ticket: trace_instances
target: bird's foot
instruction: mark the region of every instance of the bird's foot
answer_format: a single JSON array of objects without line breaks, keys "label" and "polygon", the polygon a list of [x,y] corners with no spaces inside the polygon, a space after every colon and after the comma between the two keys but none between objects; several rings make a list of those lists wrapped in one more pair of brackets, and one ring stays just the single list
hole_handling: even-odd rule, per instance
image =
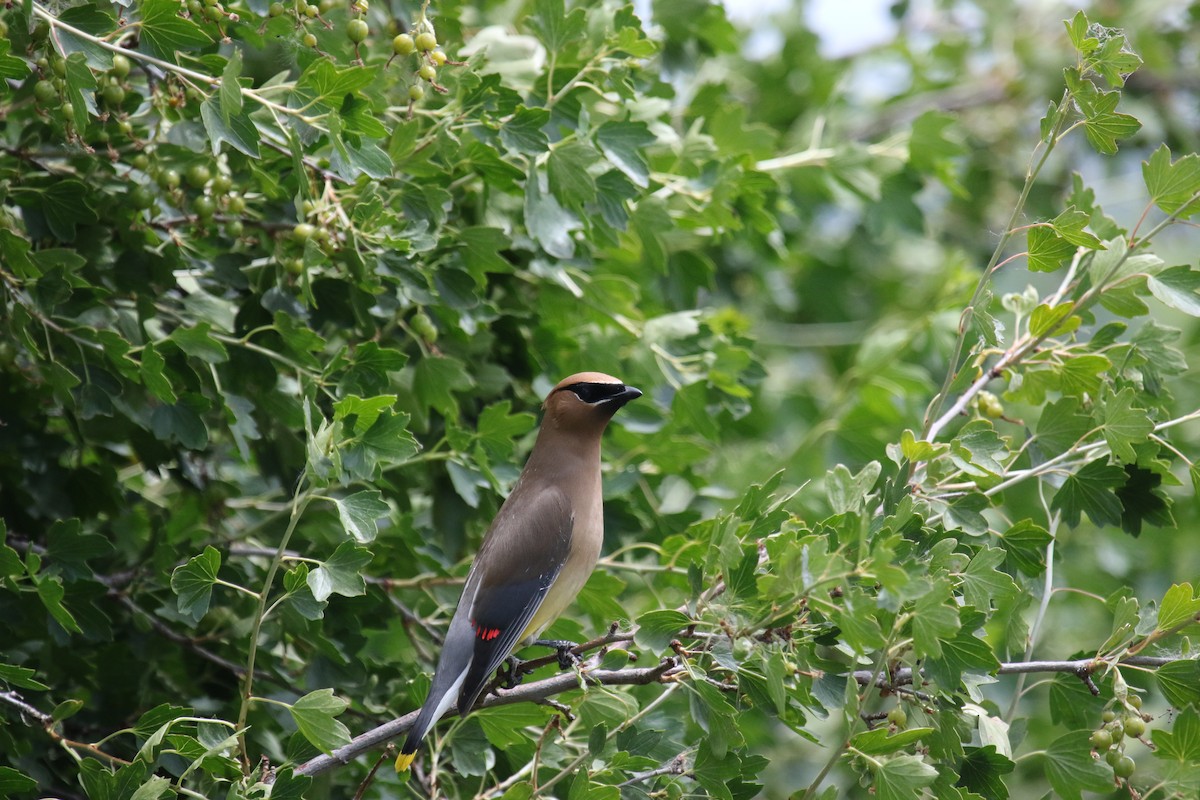
[{"label": "bird's foot", "polygon": [[499,681],[499,686],[504,689],[512,689],[521,683],[524,676],[522,669],[525,662],[512,655],[506,658],[497,674]]},{"label": "bird's foot", "polygon": [[567,640],[545,640],[539,639],[534,641],[532,645],[551,648],[556,650],[559,667],[564,671],[582,662],[581,656],[574,652],[579,643]]}]

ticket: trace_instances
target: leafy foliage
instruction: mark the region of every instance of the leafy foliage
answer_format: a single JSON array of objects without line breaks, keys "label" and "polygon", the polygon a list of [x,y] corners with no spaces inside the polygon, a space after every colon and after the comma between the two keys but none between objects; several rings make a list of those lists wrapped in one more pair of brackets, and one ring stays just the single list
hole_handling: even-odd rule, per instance
[{"label": "leafy foliage", "polygon": [[[683,0],[635,8],[617,2],[423,5],[202,0],[52,5],[33,0],[0,11],[0,445],[0,795],[106,798],[419,796],[604,798],[653,796],[778,797],[989,798],[1137,791],[1141,797],[1194,797],[1200,766],[1197,552],[1180,537],[1196,525],[1198,391],[1188,372],[1200,307],[1193,219],[1200,210],[1200,158],[1169,97],[1194,99],[1195,32],[1146,13],[1110,29],[1085,17],[1011,27],[1013,10],[981,4],[974,27],[895,39],[850,58],[829,57],[795,11],[773,24],[780,48],[764,55],[719,5]],[[439,726],[410,778],[379,769],[374,752],[419,704],[468,563],[530,445],[539,398],[563,374],[601,368],[645,389],[606,438],[606,555],[574,607],[547,635],[581,641],[582,673],[556,675],[553,656],[533,660],[523,685],[494,692],[473,715]],[[899,64],[911,79],[901,88],[882,78]]]}]

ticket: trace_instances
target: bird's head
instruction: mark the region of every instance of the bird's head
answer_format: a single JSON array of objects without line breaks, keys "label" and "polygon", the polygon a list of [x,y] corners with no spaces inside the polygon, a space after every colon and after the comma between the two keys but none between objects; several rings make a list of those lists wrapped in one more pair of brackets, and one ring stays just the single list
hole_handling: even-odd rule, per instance
[{"label": "bird's head", "polygon": [[642,392],[609,375],[597,372],[581,372],[565,378],[549,394],[544,403],[546,420],[561,430],[602,431],[617,410],[629,402],[641,396]]}]

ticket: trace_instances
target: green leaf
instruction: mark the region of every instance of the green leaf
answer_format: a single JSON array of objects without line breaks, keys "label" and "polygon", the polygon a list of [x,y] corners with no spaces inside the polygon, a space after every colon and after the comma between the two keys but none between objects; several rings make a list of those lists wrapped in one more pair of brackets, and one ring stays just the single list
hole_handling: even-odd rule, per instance
[{"label": "green leaf", "polygon": [[157,800],[165,794],[169,793],[174,797],[174,793],[171,782],[168,778],[160,776],[150,776],[147,781],[137,788],[130,797],[130,800]]},{"label": "green leaf", "polygon": [[222,119],[228,125],[231,118],[240,114],[243,107],[243,99],[238,80],[241,73],[242,63],[242,51],[238,48],[232,48],[229,53],[228,60],[222,74],[218,95]]},{"label": "green leaf", "polygon": [[1080,413],[1080,400],[1075,397],[1065,397],[1044,407],[1036,429],[1036,439],[1044,458],[1053,457],[1065,452],[1078,444],[1094,428],[1091,417]]},{"label": "green leaf", "polygon": [[1196,595],[1191,584],[1186,582],[1181,584],[1174,584],[1166,591],[1159,606],[1156,630],[1161,631],[1167,631],[1190,621],[1195,621],[1200,612],[1200,596]]},{"label": "green leaf", "polygon": [[874,776],[873,788],[875,800],[916,800],[922,796],[922,789],[931,785],[938,775],[937,770],[918,756],[910,755],[901,755],[883,762]]},{"label": "green leaf", "polygon": [[359,439],[377,460],[386,464],[403,463],[420,451],[420,446],[409,430],[409,415],[401,413],[396,414],[383,410],[368,430]]},{"label": "green leaf", "polygon": [[261,138],[258,130],[245,108],[238,114],[224,115],[219,99],[215,96],[210,96],[200,104],[201,117],[213,155],[219,155],[222,143],[227,142],[234,148],[244,154],[256,158],[260,157],[259,143]]},{"label": "green leaf", "polygon": [[1043,225],[1036,225],[1027,231],[1028,268],[1035,272],[1052,272],[1058,270],[1067,260],[1074,256],[1076,249],[1075,245],[1058,235],[1053,228]]},{"label": "green leaf", "polygon": [[624,122],[608,121],[595,131],[595,142],[609,162],[639,187],[646,188],[649,184],[649,164],[641,151],[658,140],[643,122]]},{"label": "green leaf", "polygon": [[63,629],[70,633],[79,633],[83,632],[74,616],[62,603],[65,596],[65,590],[61,580],[57,577],[41,577],[36,580],[36,589],[39,600],[54,619]]},{"label": "green leaf", "polygon": [[1009,566],[1033,577],[1041,575],[1045,570],[1046,547],[1052,538],[1047,530],[1029,519],[1018,521],[1001,536],[1006,551]]},{"label": "green leaf", "polygon": [[1098,152],[1111,155],[1117,152],[1117,140],[1131,136],[1141,129],[1141,123],[1133,116],[1115,112],[1115,108],[1119,99],[1119,92],[1108,92],[1101,95],[1092,108],[1085,111],[1084,128],[1087,139]]},{"label": "green leaf", "polygon": [[957,785],[965,788],[989,800],[1007,800],[1010,794],[1002,776],[1011,773],[1015,768],[1015,763],[999,752],[994,744],[981,747],[965,747],[964,759],[959,766],[960,778]]},{"label": "green leaf", "polygon": [[343,498],[335,499],[340,520],[346,532],[358,542],[364,544],[371,542],[377,534],[376,520],[390,514],[390,506],[382,500],[382,494],[377,490],[364,490]]},{"label": "green leaf", "polygon": [[454,417],[458,411],[458,404],[454,394],[471,389],[474,383],[463,362],[453,358],[431,356],[422,359],[416,363],[413,384],[417,397],[425,406],[433,409],[447,417]]},{"label": "green leaf", "polygon": [[998,604],[1015,596],[1019,590],[1016,584],[1011,577],[999,569],[1006,556],[1005,550],[984,545],[977,553],[961,576],[963,597],[966,603],[982,611],[989,611],[993,603]]},{"label": "green leaf", "polygon": [[1166,213],[1175,214],[1181,219],[1186,219],[1200,211],[1200,198],[1196,198],[1200,190],[1200,155],[1191,152],[1172,163],[1170,149],[1163,143],[1143,165],[1143,176],[1151,199]]},{"label": "green leaf", "polygon": [[364,398],[351,394],[333,404],[335,420],[340,420],[353,418],[353,431],[355,435],[361,435],[371,429],[383,412],[390,409],[395,405],[397,397],[391,394],[374,396],[369,398]]},{"label": "green leaf", "polygon": [[[89,100],[91,96],[90,92],[98,87],[95,76],[88,64],[84,55],[80,53],[70,54],[66,61],[65,92],[68,100],[72,103],[73,111],[72,122],[76,130],[86,130],[88,122]],[[85,98],[84,91],[89,93]],[[93,103],[90,108],[95,108]]]},{"label": "green leaf", "polygon": [[1073,46],[1082,55],[1088,55],[1100,43],[1095,39],[1088,39],[1087,34],[1089,27],[1089,23],[1085,13],[1081,10],[1069,21],[1063,21]]},{"label": "green leaf", "polygon": [[1189,708],[1176,717],[1171,731],[1156,727],[1150,734],[1155,747],[1154,753],[1155,757],[1170,761],[1178,761],[1193,768],[1200,763],[1200,711],[1194,708]]},{"label": "green leaf", "polygon": [[47,691],[49,687],[32,678],[37,672],[33,669],[0,663],[0,681],[12,686],[39,691]]},{"label": "green leaf", "polygon": [[1071,395],[1096,394],[1100,387],[1101,381],[1100,376],[1109,370],[1112,366],[1111,362],[1105,356],[1097,354],[1085,354],[1069,358],[1064,361],[1060,371],[1060,380],[1063,393]]},{"label": "green leaf", "polygon": [[331,687],[311,692],[297,700],[290,708],[291,715],[302,735],[311,743],[325,753],[350,743],[351,739],[348,728],[335,718],[345,711],[349,704],[346,700],[335,696]]},{"label": "green leaf", "polygon": [[951,460],[968,474],[973,476],[1000,475],[1005,472],[1004,460],[1008,458],[1010,450],[1007,442],[999,436],[990,421],[985,420],[975,420],[965,425],[951,444]]},{"label": "green leaf", "polygon": [[880,727],[873,730],[863,732],[852,736],[850,744],[857,750],[868,755],[887,755],[898,751],[926,738],[936,730],[934,728],[926,727],[909,728],[890,735],[887,727]]},{"label": "green leaf", "polygon": [[164,442],[176,442],[189,450],[202,450],[209,444],[208,430],[203,420],[189,402],[181,401],[171,405],[156,406],[151,415],[151,430],[157,438]]},{"label": "green leaf", "polygon": [[1093,250],[1105,249],[1100,239],[1082,229],[1092,220],[1090,214],[1071,205],[1051,221],[1051,225],[1056,233],[1069,243],[1078,247],[1083,247]]},{"label": "green leaf", "polygon": [[942,640],[942,657],[930,658],[926,664],[926,670],[930,677],[946,690],[956,690],[961,682],[963,673],[992,674],[999,668],[999,664],[990,646],[973,633],[981,625],[984,615],[970,607],[959,608],[960,630],[954,638]]},{"label": "green leaf", "polygon": [[[23,793],[36,791],[37,786],[36,781],[15,769],[7,766],[0,766],[0,796],[11,797]],[[7,44],[7,41],[0,41],[0,44]],[[0,60],[0,68],[4,61]]]},{"label": "green leaf", "polygon": [[51,230],[58,239],[68,242],[75,240],[77,225],[81,223],[90,225],[98,221],[99,217],[89,204],[94,194],[88,191],[83,183],[73,178],[55,181],[36,193],[42,211]]},{"label": "green leaf", "polygon": [[951,602],[951,586],[949,580],[943,577],[938,579],[933,585],[931,590],[918,599],[913,608],[912,625],[914,645],[917,653],[933,658],[939,658],[943,654],[941,640],[953,639],[960,631],[960,620],[958,610]]},{"label": "green leaf", "polygon": [[691,623],[691,619],[680,611],[662,609],[648,612],[638,617],[636,621],[638,628],[635,634],[635,641],[638,647],[655,654],[665,651],[672,640],[678,638]]},{"label": "green leaf", "polygon": [[1104,435],[1114,456],[1123,463],[1136,463],[1138,459],[1134,446],[1144,443],[1154,428],[1145,410],[1133,407],[1135,397],[1134,388],[1128,387],[1117,394],[1106,398],[1103,405]]},{"label": "green leaf", "polygon": [[8,38],[0,39],[0,79],[24,80],[31,70],[24,60],[10,55],[11,42]]},{"label": "green leaf", "polygon": [[1171,705],[1177,708],[1200,707],[1200,660],[1193,658],[1170,661],[1154,672],[1160,690]]},{"label": "green leaf", "polygon": [[1177,266],[1147,277],[1147,285],[1153,295],[1164,304],[1194,317],[1200,316],[1200,294],[1196,293],[1200,285],[1200,273],[1187,266]]},{"label": "green leaf", "polygon": [[1126,473],[1121,467],[1109,464],[1106,457],[1088,463],[1076,473],[1068,476],[1050,503],[1052,510],[1061,511],[1063,520],[1071,527],[1077,527],[1082,513],[1086,513],[1097,526],[1119,525],[1121,521],[1122,505],[1113,491],[1125,485]]},{"label": "green leaf", "polygon": [[878,480],[882,468],[879,462],[872,461],[867,464],[854,476],[844,465],[840,464],[826,474],[826,495],[835,514],[839,514],[862,510],[868,493]]},{"label": "green leaf", "polygon": [[1066,800],[1081,800],[1081,791],[1106,792],[1112,789],[1112,771],[1100,761],[1092,757],[1089,739],[1091,731],[1082,730],[1069,733],[1056,739],[1044,752],[1045,774],[1057,794]]},{"label": "green leaf", "polygon": [[500,127],[500,140],[509,148],[517,152],[529,155],[536,155],[546,152],[549,148],[549,140],[543,129],[548,124],[550,115],[545,109],[522,107]]},{"label": "green leaf", "polygon": [[187,563],[176,568],[171,574],[171,587],[177,596],[177,608],[180,613],[192,619],[197,624],[207,612],[211,600],[212,588],[216,581],[221,562],[221,555],[213,546],[206,546],[203,552],[191,558]]},{"label": "green leaf", "polygon": [[209,45],[212,41],[209,35],[194,22],[179,15],[179,4],[173,0],[144,0],[138,5],[141,18],[140,41],[152,54],[162,59],[175,62],[177,50],[191,50]]},{"label": "green leaf", "polygon": [[567,259],[574,257],[576,244],[571,233],[583,227],[578,217],[562,206],[547,188],[548,182],[532,163],[526,181],[525,208],[525,224],[530,236],[549,254],[558,258]]},{"label": "green leaf", "polygon": [[216,340],[210,333],[211,327],[207,322],[201,322],[193,327],[180,327],[175,329],[168,338],[187,354],[210,364],[219,364],[228,361],[229,357],[228,352],[222,343]]},{"label": "green leaf", "polygon": [[1063,332],[1078,327],[1078,317],[1071,317],[1075,305],[1070,302],[1064,302],[1052,307],[1046,304],[1040,304],[1035,308],[1030,316],[1028,325],[1030,334],[1035,337],[1042,337]]},{"label": "green leaf", "polygon": [[364,595],[366,590],[362,572],[374,557],[371,552],[348,541],[338,546],[332,555],[318,567],[308,574],[307,581],[315,599],[319,602],[325,601],[333,594],[349,597]]},{"label": "green leaf", "polygon": [[178,399],[169,380],[164,374],[166,363],[163,357],[158,351],[153,342],[148,342],[143,346],[140,367],[140,374],[144,386],[162,402],[172,406]]},{"label": "green leaf", "polygon": [[578,7],[566,12],[563,0],[536,0],[534,4],[534,15],[530,20],[531,25],[550,52],[561,52],[566,45],[582,38],[586,27],[586,19],[583,8]]},{"label": "green leaf", "polygon": [[579,210],[584,204],[594,201],[596,197],[596,187],[595,180],[589,172],[589,167],[601,157],[591,146],[578,142],[570,142],[554,147],[551,151],[547,161],[547,172],[550,191],[563,206]]}]

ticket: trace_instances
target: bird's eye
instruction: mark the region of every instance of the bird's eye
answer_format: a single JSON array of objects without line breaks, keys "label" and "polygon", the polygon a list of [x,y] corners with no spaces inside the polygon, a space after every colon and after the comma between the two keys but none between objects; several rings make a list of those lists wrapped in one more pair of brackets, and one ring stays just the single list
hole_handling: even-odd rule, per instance
[{"label": "bird's eye", "polygon": [[597,404],[625,395],[626,387],[619,383],[602,383],[580,382],[564,388],[574,393],[584,402],[590,404]]}]

